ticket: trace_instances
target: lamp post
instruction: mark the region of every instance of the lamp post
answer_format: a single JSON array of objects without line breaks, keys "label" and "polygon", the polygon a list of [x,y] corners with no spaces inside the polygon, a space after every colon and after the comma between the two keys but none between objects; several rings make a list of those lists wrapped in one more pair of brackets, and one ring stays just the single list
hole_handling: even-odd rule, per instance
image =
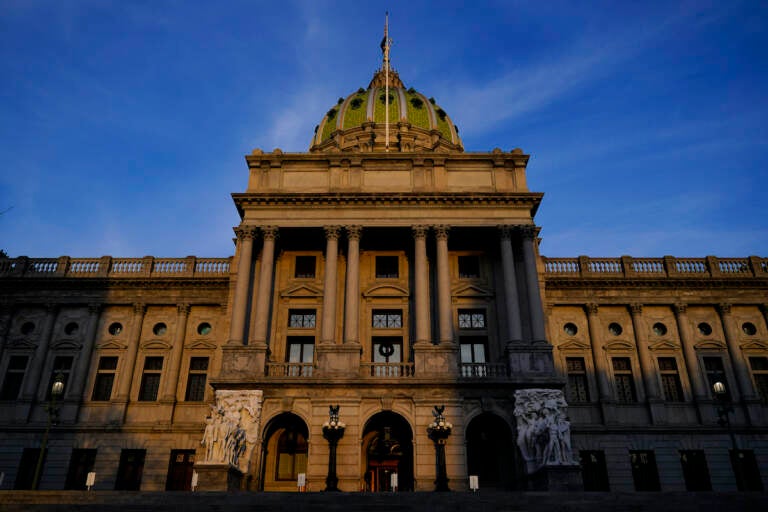
[{"label": "lamp post", "polygon": [[323,424],[323,436],[329,443],[329,449],[328,474],[326,480],[326,486],[325,491],[339,491],[338,486],[338,480],[336,472],[336,453],[338,442],[344,436],[345,424],[339,420],[339,405],[334,406],[329,406],[329,420]]},{"label": "lamp post", "polygon": [[58,423],[59,405],[55,402],[62,397],[64,389],[64,376],[60,371],[54,378],[51,388],[49,402],[44,406],[47,414],[47,423],[41,443],[40,451],[34,474],[32,485],[33,490],[38,489],[46,449],[51,426]]},{"label": "lamp post", "polygon": [[737,488],[742,489],[742,475],[741,466],[738,455],[738,447],[734,433],[731,427],[730,416],[734,411],[732,404],[725,385],[721,380],[714,383],[712,388],[717,402],[716,412],[718,416],[718,426],[725,427],[730,438],[732,447],[730,459],[734,472],[737,483]]},{"label": "lamp post", "polygon": [[436,469],[435,492],[441,492],[450,491],[448,484],[449,480],[447,476],[445,450],[446,439],[450,436],[453,425],[445,419],[444,415],[445,405],[439,407],[435,405],[433,413],[434,420],[427,428],[428,435],[435,445],[435,458]]}]

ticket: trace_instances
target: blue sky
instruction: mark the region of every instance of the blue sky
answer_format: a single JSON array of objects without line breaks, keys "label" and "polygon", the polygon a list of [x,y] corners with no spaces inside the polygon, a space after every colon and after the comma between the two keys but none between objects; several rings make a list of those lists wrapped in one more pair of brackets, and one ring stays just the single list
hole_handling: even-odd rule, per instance
[{"label": "blue sky", "polygon": [[768,5],[765,1],[621,2],[486,2],[470,7],[461,2],[321,2],[66,0],[0,0],[0,212],[0,246],[12,256],[227,256],[233,252],[231,227],[239,222],[229,194],[245,190],[248,172],[243,157],[254,148],[306,151],[315,125],[336,99],[366,85],[379,63],[384,10],[390,9],[392,62],[406,84],[435,97],[458,125],[467,151],[521,148],[532,155],[527,171],[530,189],[546,193],[535,222],[543,227],[541,253],[550,256],[768,255],[768,208],[764,199],[768,176]]}]

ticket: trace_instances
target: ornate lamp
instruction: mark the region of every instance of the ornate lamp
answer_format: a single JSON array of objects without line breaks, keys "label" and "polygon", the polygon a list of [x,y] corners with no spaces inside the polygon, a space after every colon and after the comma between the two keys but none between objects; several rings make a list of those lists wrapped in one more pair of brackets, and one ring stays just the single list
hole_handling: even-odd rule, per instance
[{"label": "ornate lamp", "polygon": [[435,462],[436,466],[436,470],[435,491],[449,491],[446,464],[445,449],[446,439],[450,436],[453,425],[445,419],[444,415],[445,405],[441,406],[435,406],[433,412],[434,420],[427,428],[427,432],[430,439],[434,442],[436,458]]},{"label": "ornate lamp", "polygon": [[338,442],[343,436],[346,425],[339,418],[339,411],[340,405],[329,406],[329,420],[325,422],[322,427],[323,431],[323,436],[329,443],[329,450],[328,473],[326,480],[326,486],[325,491],[339,491],[338,486],[338,479],[336,473],[336,453]]},{"label": "ornate lamp", "polygon": [[58,417],[60,406],[56,403],[63,395],[65,385],[64,380],[64,375],[60,372],[55,375],[51,386],[49,403],[44,406],[47,414],[47,423],[41,443],[40,451],[34,474],[32,485],[32,490],[38,488],[49,435],[51,426],[58,423]]}]

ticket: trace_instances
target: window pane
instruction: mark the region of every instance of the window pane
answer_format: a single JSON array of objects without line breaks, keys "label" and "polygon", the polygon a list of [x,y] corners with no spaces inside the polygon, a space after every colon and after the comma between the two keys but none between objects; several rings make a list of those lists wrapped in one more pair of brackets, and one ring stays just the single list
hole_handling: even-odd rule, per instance
[{"label": "window pane", "polygon": [[145,373],[142,378],[141,386],[138,401],[156,401],[160,382],[160,373]]},{"label": "window pane", "polygon": [[472,345],[470,344],[464,343],[460,345],[461,353],[461,363],[473,363],[472,355],[473,357],[472,350]]},{"label": "window pane", "polygon": [[192,357],[190,361],[190,370],[197,371],[205,371],[208,369],[208,365],[209,357]]},{"label": "window pane", "polygon": [[307,363],[313,363],[313,356],[314,344],[304,344],[302,350],[303,354],[302,358],[302,362]]},{"label": "window pane", "polygon": [[314,278],[316,274],[316,256],[297,256],[295,262],[295,278]]},{"label": "window pane", "polygon": [[301,362],[302,349],[302,345],[298,343],[294,343],[289,345],[289,357],[288,362]]},{"label": "window pane", "polygon": [[144,370],[162,370],[163,357],[146,357],[145,361]]},{"label": "window pane", "polygon": [[101,357],[99,360],[98,370],[115,370],[117,367],[118,357]]},{"label": "window pane", "polygon": [[110,400],[114,379],[114,373],[101,373],[96,376],[92,397],[92,401],[106,401]]},{"label": "window pane", "polygon": [[474,344],[474,362],[479,363],[486,363],[485,350],[485,344]]},{"label": "window pane", "polygon": [[399,258],[396,256],[376,256],[375,261],[376,278],[395,278],[399,277]]},{"label": "window pane", "polygon": [[185,397],[185,401],[203,401],[204,399],[207,376],[205,373],[194,373],[189,375]]},{"label": "window pane", "polygon": [[465,279],[478,278],[480,273],[479,270],[479,256],[458,256],[459,278]]}]

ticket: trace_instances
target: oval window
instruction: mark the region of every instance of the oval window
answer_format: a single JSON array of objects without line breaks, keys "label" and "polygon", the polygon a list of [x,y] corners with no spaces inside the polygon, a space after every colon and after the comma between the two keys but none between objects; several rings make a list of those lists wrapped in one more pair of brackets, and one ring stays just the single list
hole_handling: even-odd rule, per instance
[{"label": "oval window", "polygon": [[69,336],[76,334],[79,328],[78,324],[74,322],[70,322],[65,326],[64,331],[66,335],[71,335]]},{"label": "oval window", "polygon": [[34,330],[36,325],[32,322],[26,322],[21,326],[20,330],[23,335],[27,335],[31,334]]},{"label": "oval window", "polygon": [[212,328],[210,324],[206,322],[201,322],[203,323],[200,323],[197,329],[198,334],[203,335],[207,335],[211,333]]},{"label": "oval window", "polygon": [[578,330],[577,326],[574,324],[569,322],[564,325],[563,329],[565,333],[569,336],[573,336],[577,334]]},{"label": "oval window", "polygon": [[658,336],[662,336],[666,334],[667,332],[667,328],[664,323],[658,322],[653,325],[653,330],[654,334]]},{"label": "oval window", "polygon": [[153,333],[158,336],[162,336],[166,334],[167,332],[167,327],[165,323],[160,322],[160,323],[155,324],[153,328]]},{"label": "oval window", "polygon": [[114,336],[118,335],[123,332],[123,327],[121,323],[117,322],[114,322],[109,326],[108,330],[109,334],[113,335]]},{"label": "oval window", "polygon": [[699,331],[702,335],[709,336],[712,332],[712,328],[709,324],[705,322],[702,322],[697,325]]},{"label": "oval window", "polygon": [[753,323],[749,322],[745,322],[742,326],[742,329],[744,333],[750,336],[755,335],[757,331],[756,327]]},{"label": "oval window", "polygon": [[609,324],[608,331],[614,336],[618,336],[623,333],[623,329],[620,324],[614,322],[614,323]]}]

